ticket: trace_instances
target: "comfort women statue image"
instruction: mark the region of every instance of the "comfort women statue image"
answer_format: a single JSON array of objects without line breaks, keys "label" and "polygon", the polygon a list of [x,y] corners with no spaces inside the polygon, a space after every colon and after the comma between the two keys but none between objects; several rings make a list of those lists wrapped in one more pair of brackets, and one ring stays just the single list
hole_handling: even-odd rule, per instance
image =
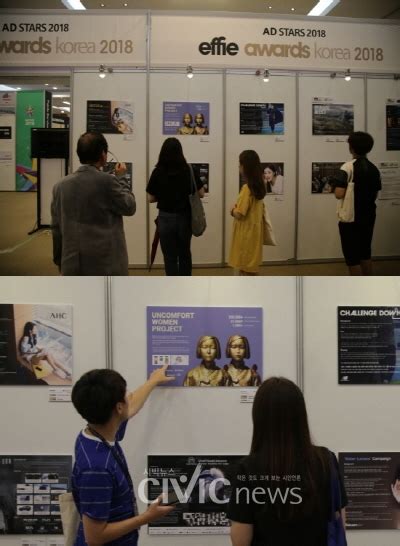
[{"label": "comfort women statue image", "polygon": [[237,334],[229,337],[225,350],[226,357],[231,358],[229,365],[225,366],[227,375],[226,386],[238,386],[243,387],[254,386],[258,386],[262,383],[260,377],[257,371],[257,366],[253,365],[251,369],[246,365],[245,360],[250,358],[250,345],[247,337],[242,335]]},{"label": "comfort women statue image", "polygon": [[196,357],[202,359],[199,365],[194,368],[187,373],[182,386],[224,386],[226,383],[226,373],[216,365],[215,360],[221,358],[221,352],[219,340],[214,336],[206,335],[200,337],[197,343],[196,353]]}]

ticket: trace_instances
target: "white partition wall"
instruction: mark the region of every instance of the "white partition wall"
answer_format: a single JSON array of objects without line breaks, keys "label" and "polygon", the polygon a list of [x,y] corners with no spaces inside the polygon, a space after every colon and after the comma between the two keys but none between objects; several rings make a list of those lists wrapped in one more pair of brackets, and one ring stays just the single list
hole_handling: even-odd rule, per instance
[{"label": "white partition wall", "polygon": [[[264,253],[263,260],[268,261],[284,261],[294,258],[295,228],[296,172],[296,84],[295,75],[287,76],[272,75],[268,83],[264,83],[262,76],[255,76],[254,72],[246,74],[228,74],[226,85],[226,202],[224,213],[226,225],[226,246],[225,258],[228,259],[231,237],[233,220],[230,214],[231,207],[235,204],[239,191],[239,172],[238,168],[239,154],[245,149],[254,149],[259,155],[262,163],[284,163],[284,194],[279,196],[270,194],[266,196],[265,201],[269,211],[278,243],[277,247],[264,247]],[[240,103],[284,103],[284,135],[240,135]]]},{"label": "white partition wall", "polygon": [[[150,79],[150,125],[149,176],[158,160],[158,156],[163,142],[170,136],[176,136],[180,139],[186,160],[190,163],[209,163],[209,180],[210,192],[203,200],[207,221],[207,229],[203,236],[197,238],[193,237],[191,246],[194,264],[218,264],[222,262],[223,210],[223,93],[223,81],[222,74],[208,73],[196,73],[192,79],[186,78],[186,72],[178,73],[152,73]],[[188,135],[181,136],[173,135],[163,135],[163,102],[204,102],[209,103],[210,125],[209,130],[210,134],[206,136]],[[152,204],[150,208],[149,221],[150,241],[152,241],[155,228],[154,221],[157,214],[156,204]],[[155,263],[163,263],[161,250],[159,249]]]},{"label": "white partition wall", "polygon": [[[398,385],[338,385],[338,341],[337,306],[400,306],[400,277],[349,278],[321,277],[305,277],[304,282],[304,373],[305,395],[310,421],[311,430],[316,444],[326,446],[335,452],[356,452],[360,451],[373,452],[399,452],[398,412],[400,391]],[[386,546],[397,546],[399,542],[399,531],[348,531],[348,546],[375,546],[379,544]]]},{"label": "white partition wall", "polygon": [[312,162],[334,162],[343,163],[351,159],[348,148],[347,136],[314,136],[312,129],[312,105],[315,98],[322,99],[330,99],[333,104],[354,105],[354,130],[359,131],[365,130],[364,82],[363,78],[352,78],[351,82],[346,82],[343,77],[330,78],[329,73],[325,76],[308,76],[304,74],[300,76],[299,89],[299,195],[298,204],[298,246],[297,259],[302,260],[329,259],[342,257],[336,212],[336,199],[333,194],[312,194]]},{"label": "white partition wall", "polygon": [[[400,162],[400,151],[387,151],[386,142],[386,103],[388,99],[400,100],[400,80],[388,79],[371,79],[367,79],[367,106],[367,130],[375,139],[374,147],[368,158],[378,166],[382,162]],[[399,243],[400,223],[400,199],[379,200],[377,202],[377,216],[373,244],[373,255],[380,256],[398,256],[400,251]]]},{"label": "white partition wall", "polygon": [[[146,380],[146,306],[188,306],[263,307],[263,339],[264,377],[272,375],[284,375],[296,381],[296,279],[292,277],[253,279],[251,284],[241,278],[197,277],[180,280],[179,285],[171,278],[137,278],[134,283],[125,278],[113,278],[113,340],[114,368],[125,376],[131,389],[137,387]],[[128,462],[133,472],[136,488],[146,467],[148,454],[245,454],[249,449],[252,429],[251,418],[251,404],[240,404],[240,389],[222,388],[198,388],[160,387],[153,392],[149,401],[131,423],[124,442]],[[141,534],[141,545],[185,546],[190,543],[194,546],[222,546],[228,543],[227,537],[219,536],[175,536],[149,537],[144,528]],[[139,511],[145,510],[145,506],[139,503]]]},{"label": "white partition wall", "polygon": [[79,161],[75,152],[77,140],[82,133],[86,132],[87,106],[87,100],[106,100],[128,102],[133,103],[134,117],[133,135],[111,134],[105,134],[109,147],[118,161],[133,163],[133,190],[137,204],[137,209],[134,217],[124,217],[124,224],[130,265],[146,265],[146,200],[145,196],[146,174],[146,108],[147,100],[145,72],[115,72],[102,79],[98,78],[98,72],[76,72],[74,75],[72,93],[73,120],[72,131],[72,165],[74,170],[79,167]]},{"label": "white partition wall", "polygon": [[[82,374],[92,368],[104,368],[106,363],[105,328],[104,282],[103,277],[61,277],[2,277],[0,283],[0,302],[18,304],[36,303],[45,304],[72,304],[73,326],[73,378],[74,382]],[[1,409],[0,414],[1,446],[0,455],[41,455],[73,455],[75,438],[84,424],[69,402],[49,402],[49,388],[45,386],[0,386]],[[0,535],[0,546],[21,546],[22,536]],[[46,537],[36,535],[36,539],[47,541]]]}]

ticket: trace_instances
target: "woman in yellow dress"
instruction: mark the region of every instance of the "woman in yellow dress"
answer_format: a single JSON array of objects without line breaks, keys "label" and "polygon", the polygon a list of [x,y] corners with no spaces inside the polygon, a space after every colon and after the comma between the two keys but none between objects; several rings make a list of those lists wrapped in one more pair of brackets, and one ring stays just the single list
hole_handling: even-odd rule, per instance
[{"label": "woman in yellow dress", "polygon": [[231,214],[234,218],[232,238],[228,264],[239,271],[239,275],[258,275],[259,267],[262,262],[263,232],[263,218],[264,204],[263,200],[266,194],[266,190],[263,178],[262,168],[258,154],[253,150],[244,150],[239,157],[239,170],[245,182],[242,187],[236,204],[231,209]]},{"label": "woman in yellow dress", "polygon": [[188,372],[185,377],[183,384],[185,386],[224,386],[226,382],[226,375],[224,371],[215,364],[215,359],[221,359],[221,352],[219,340],[214,336],[205,335],[200,337],[197,343],[196,353],[196,357],[202,359],[200,364]]}]

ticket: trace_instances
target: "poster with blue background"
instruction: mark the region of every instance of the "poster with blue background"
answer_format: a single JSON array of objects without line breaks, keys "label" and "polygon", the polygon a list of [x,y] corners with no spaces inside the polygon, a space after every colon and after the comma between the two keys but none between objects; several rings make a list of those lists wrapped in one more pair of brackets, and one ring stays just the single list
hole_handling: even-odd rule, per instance
[{"label": "poster with blue background", "polygon": [[209,135],[210,131],[210,122],[209,103],[201,102],[163,102],[163,135]]},{"label": "poster with blue background", "polygon": [[175,380],[167,386],[218,387],[255,387],[261,383],[263,372],[263,343],[262,339],[263,323],[262,309],[254,307],[157,307],[147,307],[147,366],[148,376],[159,367],[168,363],[169,367],[168,374],[175,376]]}]

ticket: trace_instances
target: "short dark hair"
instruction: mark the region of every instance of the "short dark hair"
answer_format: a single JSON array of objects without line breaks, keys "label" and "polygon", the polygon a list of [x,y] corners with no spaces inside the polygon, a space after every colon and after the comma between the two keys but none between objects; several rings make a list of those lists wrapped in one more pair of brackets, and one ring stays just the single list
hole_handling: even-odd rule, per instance
[{"label": "short dark hair", "polygon": [[72,391],[72,403],[79,414],[89,423],[102,425],[108,422],[117,403],[124,402],[126,391],[126,381],[118,372],[106,369],[95,369],[84,374],[75,384]]},{"label": "short dark hair", "polygon": [[349,135],[348,141],[349,145],[355,154],[362,156],[367,155],[372,149],[374,145],[374,141],[373,137],[369,134],[364,132],[358,131],[360,132],[354,132]]},{"label": "short dark hair", "polygon": [[103,134],[95,132],[86,132],[80,136],[77,145],[77,154],[80,160],[81,164],[92,164],[97,163],[100,159],[103,151],[107,153],[108,151],[108,144]]}]

